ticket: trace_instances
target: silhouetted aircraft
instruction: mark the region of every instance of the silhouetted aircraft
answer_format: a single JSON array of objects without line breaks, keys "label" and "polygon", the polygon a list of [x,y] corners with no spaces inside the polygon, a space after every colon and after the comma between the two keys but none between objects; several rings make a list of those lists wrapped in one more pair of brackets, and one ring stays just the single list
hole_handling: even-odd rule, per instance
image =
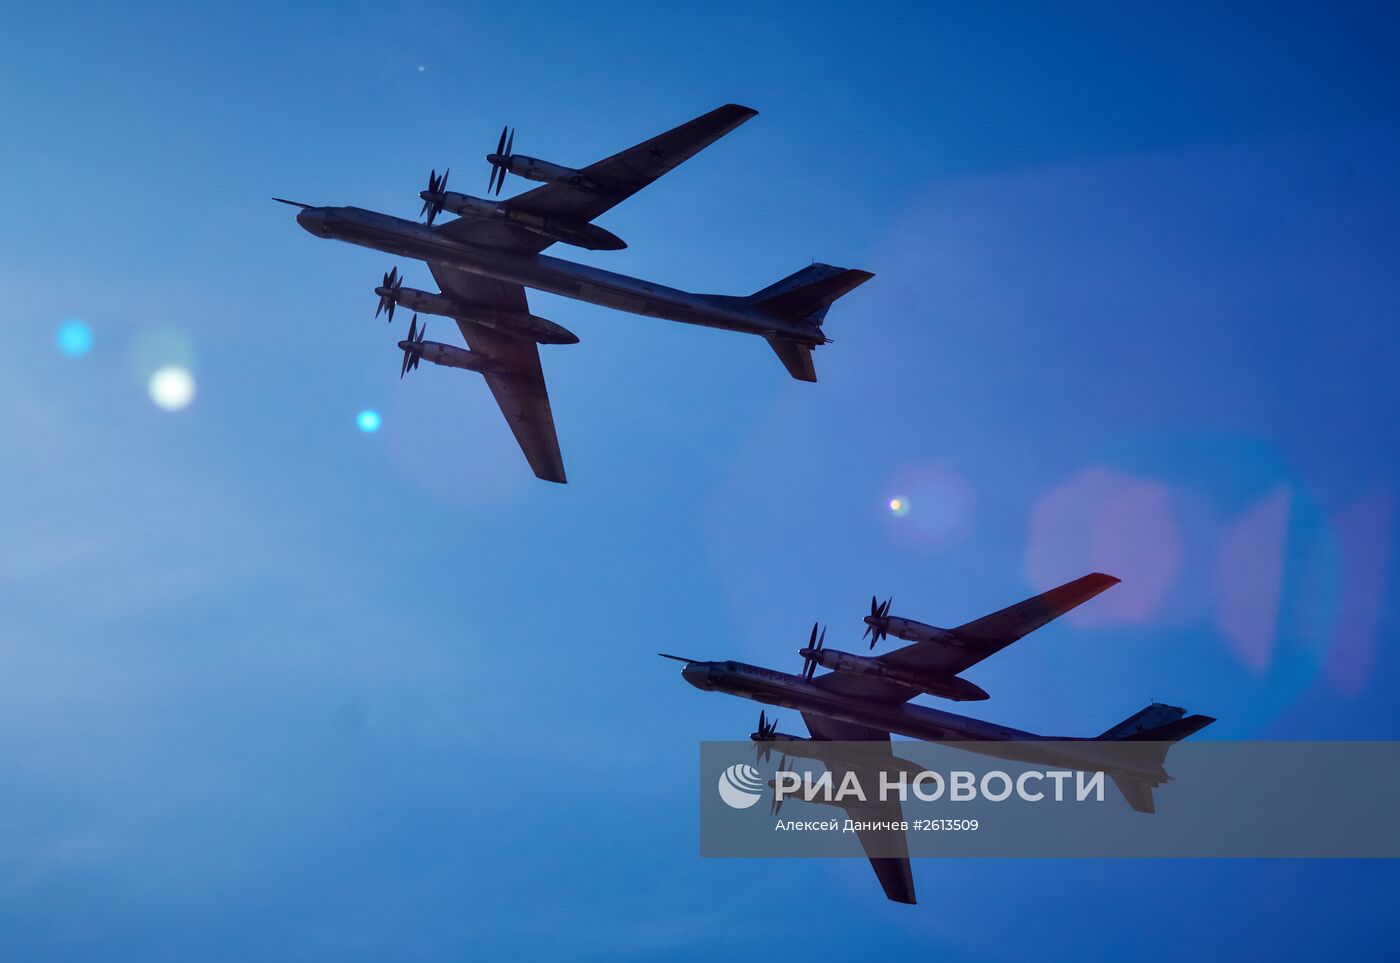
[{"label": "silhouetted aircraft", "polygon": [[[762,712],[758,729],[750,737],[764,754],[770,748],[823,761],[839,785],[848,769],[873,766],[871,752],[891,772],[914,764],[893,756],[889,741],[892,733],[919,740],[965,743],[962,747],[987,756],[1070,769],[1107,772],[1134,811],[1154,812],[1153,789],[1169,778],[1163,766],[1169,746],[1216,721],[1204,715],[1187,715],[1183,709],[1156,702],[1095,737],[1044,736],[908,702],[925,692],[957,700],[987,698],[986,692],[957,675],[1120,581],[1111,575],[1091,574],[951,630],[889,616],[889,603],[875,604],[865,619],[873,644],[890,633],[917,642],[884,655],[869,658],[827,648],[815,625],[807,645],[800,650],[804,667],[795,675],[733,661],[702,662],[662,653],[664,657],[684,662],[683,678],[701,690],[722,692],[801,712],[809,737],[780,733]],[[914,904],[914,887],[904,833],[881,829],[858,833],[867,853],[899,851],[905,855],[869,859],[889,900]],[[896,800],[860,802],[858,818],[879,823],[902,822],[902,805]],[[821,747],[822,742],[863,742],[878,745],[855,760]],[[816,668],[824,666],[834,671],[817,677]]]},{"label": "silhouetted aircraft", "polygon": [[[811,348],[828,342],[820,327],[830,304],[874,275],[815,263],[749,296],[695,294],[541,254],[556,241],[596,251],[625,248],[621,238],[590,222],[755,115],[757,111],[731,103],[603,160],[577,170],[513,152],[514,131],[503,130],[496,151],[486,156],[491,169],[488,191],[499,194],[507,172],[544,185],[500,202],[447,190],[448,173],[430,175],[428,189],[420,192],[426,224],[352,207],[319,207],[277,199],[301,208],[296,220],[310,233],[425,261],[441,292],[405,288],[396,268],[385,274],[376,292],[391,321],[396,306],[454,318],[470,350],[426,340],[415,319],[408,338],[398,343],[404,354],[401,376],[424,360],[482,373],[536,476],[562,484],[566,478],[536,344],[576,344],[577,337],[559,325],[530,313],[525,293],[527,287],[636,314],[761,335],[795,379],[816,381]],[[435,228],[433,221],[445,210],[460,217]]]}]

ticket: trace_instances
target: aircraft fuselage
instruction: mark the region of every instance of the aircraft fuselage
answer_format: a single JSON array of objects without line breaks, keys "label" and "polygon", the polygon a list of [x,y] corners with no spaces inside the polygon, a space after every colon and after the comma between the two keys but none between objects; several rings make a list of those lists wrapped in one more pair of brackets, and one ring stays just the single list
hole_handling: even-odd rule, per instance
[{"label": "aircraft fuselage", "polygon": [[[985,755],[1039,765],[1058,765],[1073,769],[1127,772],[1134,769],[1120,742],[1038,734],[910,703],[887,704],[858,699],[814,686],[799,676],[734,661],[688,663],[682,673],[687,682],[705,691],[718,691],[771,705],[873,728],[924,741],[965,743],[962,748]],[[1166,778],[1159,764],[1133,773],[1146,778]]]},{"label": "aircraft fuselage", "polygon": [[698,325],[761,335],[775,335],[811,346],[826,342],[817,326],[785,320],[756,309],[743,298],[691,293],[546,255],[516,253],[451,240],[429,225],[353,207],[306,208],[297,215],[297,222],[310,233],[410,258],[443,263],[460,270],[634,314]]}]

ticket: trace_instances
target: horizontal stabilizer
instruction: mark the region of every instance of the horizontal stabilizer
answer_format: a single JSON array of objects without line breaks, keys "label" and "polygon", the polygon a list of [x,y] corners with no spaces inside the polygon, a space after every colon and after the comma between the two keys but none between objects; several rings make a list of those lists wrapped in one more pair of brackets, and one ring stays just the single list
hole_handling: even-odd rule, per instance
[{"label": "horizontal stabilizer", "polygon": [[[1132,731],[1124,735],[1102,735],[1098,740],[1113,743],[1122,750],[1115,750],[1115,755],[1119,752],[1128,753],[1123,759],[1131,759],[1136,767],[1159,767],[1164,766],[1169,749],[1177,742],[1187,738],[1216,721],[1213,717],[1196,714],[1182,718],[1178,717],[1155,727]],[[1155,713],[1167,717],[1182,710],[1159,704],[1154,704],[1110,730],[1109,734],[1124,728],[1136,730],[1134,720]]]},{"label": "horizontal stabilizer", "polygon": [[1184,709],[1159,703],[1153,703],[1102,733],[1097,738],[1101,740],[1113,740],[1124,739],[1168,723],[1178,721],[1186,715]]},{"label": "horizontal stabilizer", "polygon": [[800,381],[817,382],[812,353],[812,346],[798,343],[773,336],[767,336],[767,341],[792,377]]},{"label": "horizontal stabilizer", "polygon": [[823,264],[812,264],[751,296],[748,300],[763,311],[785,318],[807,320],[820,325],[833,302],[873,277],[872,273],[856,269],[845,269]]},{"label": "horizontal stabilizer", "polygon": [[1215,718],[1203,715],[1196,714],[1121,738],[1125,741],[1134,741],[1172,743],[1185,739],[1215,722]]}]

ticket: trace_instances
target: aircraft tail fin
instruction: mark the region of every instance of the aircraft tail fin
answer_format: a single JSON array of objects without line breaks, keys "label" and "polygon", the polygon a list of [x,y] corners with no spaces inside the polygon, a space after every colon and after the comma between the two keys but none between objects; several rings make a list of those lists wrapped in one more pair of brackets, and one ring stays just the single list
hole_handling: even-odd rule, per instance
[{"label": "aircraft tail fin", "polygon": [[832,303],[874,276],[871,272],[855,269],[845,269],[823,264],[812,264],[750,296],[747,300],[764,311],[783,317],[804,320],[820,326]]},{"label": "aircraft tail fin", "polygon": [[798,343],[775,336],[767,336],[766,340],[792,377],[800,381],[817,382],[811,345]]},{"label": "aircraft tail fin", "polygon": [[[1155,813],[1154,788],[1170,778],[1163,768],[1169,750],[1176,743],[1192,735],[1216,721],[1213,717],[1197,714],[1187,716],[1184,709],[1159,703],[1155,703],[1124,720],[1098,737],[1098,741],[1141,744],[1122,748],[1131,754],[1120,758],[1119,762],[1131,762],[1131,769],[1139,772],[1157,770],[1157,777],[1147,777],[1111,772],[1110,777],[1132,809],[1146,813]],[[1113,758],[1118,758],[1118,750],[1114,750]]]},{"label": "aircraft tail fin", "polygon": [[1131,808],[1137,812],[1150,813],[1155,813],[1155,802],[1154,795],[1155,783],[1118,774],[1111,773],[1110,777]]}]

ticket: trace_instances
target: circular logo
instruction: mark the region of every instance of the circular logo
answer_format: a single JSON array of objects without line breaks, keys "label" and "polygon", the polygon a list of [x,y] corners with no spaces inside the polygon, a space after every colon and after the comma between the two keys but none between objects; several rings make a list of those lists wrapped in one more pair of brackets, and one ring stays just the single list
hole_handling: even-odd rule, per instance
[{"label": "circular logo", "polygon": [[748,809],[760,799],[764,783],[758,770],[748,764],[736,764],[729,767],[721,773],[718,783],[718,789],[721,799],[730,807],[736,809]]}]

